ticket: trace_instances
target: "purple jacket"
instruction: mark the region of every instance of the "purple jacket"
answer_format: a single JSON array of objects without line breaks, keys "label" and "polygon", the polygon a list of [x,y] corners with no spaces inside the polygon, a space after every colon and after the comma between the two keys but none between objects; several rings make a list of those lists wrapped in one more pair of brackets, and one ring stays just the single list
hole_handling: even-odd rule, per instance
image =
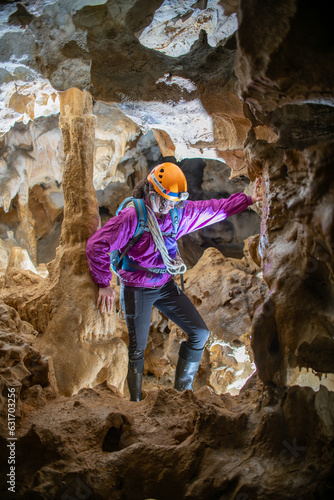
[{"label": "purple jacket", "polygon": [[[137,228],[137,215],[134,207],[129,207],[124,209],[116,216],[112,218],[88,240],[86,251],[91,277],[101,288],[109,286],[112,276],[110,268],[110,252],[117,249],[123,251]],[[184,235],[209,225],[223,220],[232,215],[242,211],[252,204],[252,198],[242,193],[232,194],[228,199],[191,201],[184,202],[184,209],[178,209],[180,222],[176,238],[165,236],[166,247],[171,257],[175,259],[176,251],[176,240]],[[165,268],[160,252],[156,251],[153,238],[149,231],[144,231],[138,242],[128,251],[128,257],[144,268],[156,267]],[[161,274],[154,274],[153,277],[148,277],[146,271],[128,271],[120,269],[119,273],[122,283],[129,286],[153,288],[164,284],[173,278],[169,273]],[[168,213],[164,219],[157,219],[162,232],[173,233],[173,226],[171,217]]]}]

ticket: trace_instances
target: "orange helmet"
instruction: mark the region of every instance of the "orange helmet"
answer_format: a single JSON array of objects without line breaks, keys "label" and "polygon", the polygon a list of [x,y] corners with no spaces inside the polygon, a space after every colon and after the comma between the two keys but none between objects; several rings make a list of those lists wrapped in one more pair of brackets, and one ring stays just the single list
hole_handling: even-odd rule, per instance
[{"label": "orange helmet", "polygon": [[187,191],[187,182],[183,172],[177,165],[167,162],[156,166],[147,176],[147,180],[152,183],[155,191],[160,195],[168,200],[174,201],[176,202],[186,200],[189,195]]}]

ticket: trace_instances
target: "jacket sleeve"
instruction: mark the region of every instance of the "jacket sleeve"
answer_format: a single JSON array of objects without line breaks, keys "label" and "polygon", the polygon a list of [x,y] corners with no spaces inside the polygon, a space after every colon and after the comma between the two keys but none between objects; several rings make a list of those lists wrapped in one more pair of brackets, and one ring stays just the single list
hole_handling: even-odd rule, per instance
[{"label": "jacket sleeve", "polygon": [[124,248],[134,234],[138,223],[136,211],[133,207],[128,207],[121,211],[120,214],[112,218],[88,240],[86,248],[86,253],[91,276],[94,282],[102,288],[109,286],[112,276],[110,268],[110,253],[114,250]]},{"label": "jacket sleeve", "polygon": [[179,238],[184,235],[225,219],[230,216],[245,210],[249,206],[253,204],[251,196],[247,196],[243,193],[237,193],[232,195],[227,199],[221,199],[217,200],[213,199],[209,200],[189,201],[185,202],[184,206],[183,215],[180,223],[180,227],[177,238]]}]

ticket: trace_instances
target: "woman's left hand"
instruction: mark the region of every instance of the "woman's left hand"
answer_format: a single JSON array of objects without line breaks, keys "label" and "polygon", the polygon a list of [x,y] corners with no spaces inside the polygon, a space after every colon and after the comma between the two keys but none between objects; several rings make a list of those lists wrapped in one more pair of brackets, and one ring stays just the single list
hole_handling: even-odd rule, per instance
[{"label": "woman's left hand", "polygon": [[262,177],[258,177],[256,180],[255,186],[254,187],[254,191],[252,197],[253,204],[254,203],[261,201],[262,201],[262,189],[261,185],[262,181]]}]

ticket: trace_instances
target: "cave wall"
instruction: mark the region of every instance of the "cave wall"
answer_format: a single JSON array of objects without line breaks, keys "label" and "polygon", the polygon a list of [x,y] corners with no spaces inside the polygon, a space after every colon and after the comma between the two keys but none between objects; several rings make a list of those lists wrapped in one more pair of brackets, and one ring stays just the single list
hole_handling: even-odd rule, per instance
[{"label": "cave wall", "polygon": [[[97,134],[95,187],[102,193],[108,182],[128,175],[129,170],[145,172],[145,162],[130,166],[124,155],[127,143],[137,137],[139,132],[153,131],[163,157],[172,156],[177,159],[197,157],[225,160],[232,171],[230,177],[246,175],[252,180],[262,174],[264,196],[260,237],[253,244],[251,253],[262,269],[269,293],[253,325],[253,347],[261,380],[285,385],[290,374],[297,366],[321,371],[315,358],[321,344],[330,355],[332,351],[333,243],[332,214],[332,180],[330,162],[332,131],[332,87],[331,64],[333,45],[326,19],[327,7],[319,8],[308,2],[289,0],[269,11],[265,2],[218,2],[177,5],[172,2],[119,2],[110,0],[97,5],[81,2],[72,7],[63,2],[18,5],[13,1],[3,8],[1,20],[7,30],[2,31],[3,98],[7,103],[3,118],[4,128],[12,114],[23,123],[42,114],[54,114],[58,99],[57,92],[52,93],[46,78],[57,91],[75,87],[89,91],[96,102],[95,106],[101,125]],[[21,159],[25,154],[31,164],[29,127],[18,137],[15,126],[6,139],[2,161],[8,163],[9,181],[5,176],[3,206],[8,211],[9,200],[16,194],[19,224],[14,236],[24,242],[34,261],[37,257],[34,222],[28,199],[26,168]],[[211,229],[194,238],[204,250],[208,241],[222,247],[230,237],[231,227],[227,226]],[[106,102],[113,103],[116,121],[111,125],[105,114]],[[286,315],[292,289],[299,303]],[[173,44],[161,43],[161,34],[173,31]],[[308,189],[301,180],[305,176],[310,179],[322,178]],[[9,242],[2,250],[9,260],[13,243]],[[289,257],[278,273],[277,267],[284,254]],[[325,360],[323,372],[332,372],[331,362]],[[324,294],[320,313],[314,301]],[[316,272],[309,273],[310,262],[315,262]],[[312,333],[304,327],[304,321],[312,324]],[[18,36],[25,42],[16,51]],[[297,273],[298,277],[292,287],[289,279]],[[300,321],[301,309],[308,318]],[[35,162],[28,177],[33,179]],[[21,83],[16,84],[19,67]],[[195,253],[191,258],[193,264],[199,255]],[[294,237],[299,242],[292,251]],[[36,134],[36,140],[41,140],[44,134]],[[115,145],[113,133],[120,139]],[[295,201],[294,189],[300,191]]]},{"label": "cave wall", "polygon": [[[274,9],[269,13],[264,2],[255,2],[254,6],[262,12],[256,17],[248,2],[242,2],[240,12],[240,24],[238,32],[238,48],[235,69],[238,80],[238,91],[253,114],[253,123],[267,123],[279,134],[279,140],[271,145],[249,134],[244,148],[250,179],[262,173],[265,196],[258,252],[269,293],[253,324],[253,348],[261,379],[284,385],[297,367],[312,368],[316,373],[332,372],[333,326],[333,196],[332,152],[333,145],[332,124],[332,86],[330,62],[333,56],[334,44],[327,25],[327,4],[315,5],[310,2],[285,2],[277,7],[282,15],[277,17]],[[256,35],[256,26],[261,27],[261,45]],[[330,67],[326,77],[323,72],[328,63]]]},{"label": "cave wall", "polygon": [[[228,498],[242,500],[275,498],[328,499],[333,497],[333,251],[334,247],[333,204],[333,42],[329,2],[286,0],[275,4],[260,0],[179,2],[131,0],[71,3],[63,0],[1,4],[0,80],[1,84],[1,131],[9,133],[2,141],[2,204],[6,211],[13,194],[17,210],[4,212],[2,220],[9,231],[20,229],[0,251],[14,262],[14,236],[29,243],[28,250],[35,254],[33,234],[45,231],[45,224],[34,228],[32,215],[42,204],[42,193],[35,189],[28,205],[29,179],[19,157],[25,156],[32,163],[30,119],[43,124],[45,116],[58,114],[60,102],[64,147],[64,221],[59,248],[46,277],[10,265],[1,280],[0,369],[1,399],[1,447],[6,447],[6,390],[14,385],[17,397],[18,496],[22,497],[55,498],[79,494],[99,498]],[[147,169],[143,146],[129,145],[137,133],[151,130],[164,157],[225,160],[238,187],[241,174],[252,181],[262,175],[263,203],[254,209],[262,216],[259,234],[247,241],[245,262],[224,258],[214,249],[208,249],[186,278],[187,291],[201,311],[207,314],[212,334],[200,369],[195,392],[176,393],[173,389],[151,390],[144,401],[135,405],[122,397],[127,359],[124,329],[114,316],[101,315],[93,308],[97,289],[90,279],[84,255],[85,240],[98,225],[98,203],[106,205],[103,175],[98,176],[97,199],[93,182],[93,130],[96,122],[91,95],[101,112],[100,173],[111,160],[120,163],[116,176],[138,175]],[[170,380],[181,332],[155,314],[145,370]],[[238,395],[216,395],[211,389],[239,390],[229,368],[242,370],[247,379],[253,358],[258,369]],[[121,146],[114,145],[103,107],[112,103],[120,117]],[[210,192],[213,184],[219,193],[225,166],[215,163],[209,174],[204,174],[200,190]],[[251,359],[239,364],[237,350],[247,350]],[[4,167],[9,157],[15,181],[12,185]],[[19,129],[26,135],[26,141],[10,142]],[[9,466],[1,454],[0,467],[7,472]],[[309,376],[308,369],[316,374],[318,385]],[[1,492],[8,489],[1,474]],[[315,388],[291,386],[295,382]],[[135,152],[136,168],[129,157]],[[225,345],[227,336],[235,349]],[[109,196],[117,197],[116,185]]]}]

